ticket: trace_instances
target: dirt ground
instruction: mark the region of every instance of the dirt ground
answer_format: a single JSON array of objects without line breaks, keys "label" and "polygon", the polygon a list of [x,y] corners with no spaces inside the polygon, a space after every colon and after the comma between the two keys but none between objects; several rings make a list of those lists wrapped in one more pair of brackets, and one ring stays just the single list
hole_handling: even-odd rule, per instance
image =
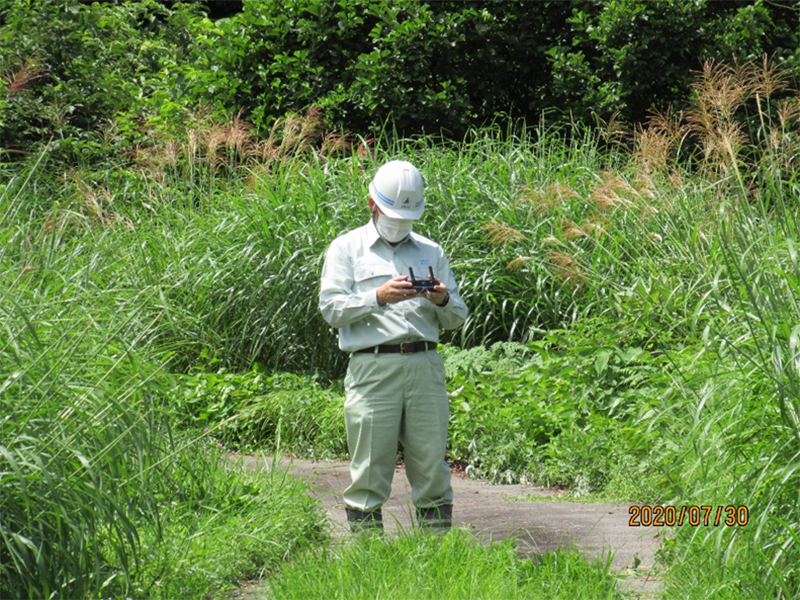
[{"label": "dirt ground", "polygon": [[[641,598],[655,597],[662,585],[653,571],[659,527],[629,527],[629,504],[609,503],[580,503],[573,501],[533,501],[529,498],[553,496],[559,492],[526,485],[492,485],[484,481],[468,479],[454,470],[452,481],[454,496],[453,526],[468,527],[484,542],[513,537],[521,554],[536,555],[560,548],[575,548],[589,558],[612,555],[612,570],[626,577],[619,582],[622,588]],[[328,515],[334,536],[349,536],[342,497],[343,492],[350,482],[348,462],[314,462],[288,458],[280,461],[276,468],[288,470],[290,474],[307,481]],[[391,496],[383,508],[385,528],[388,534],[412,527],[411,491],[402,466],[397,465]],[[242,458],[246,465],[254,470],[271,467],[271,459]]]}]

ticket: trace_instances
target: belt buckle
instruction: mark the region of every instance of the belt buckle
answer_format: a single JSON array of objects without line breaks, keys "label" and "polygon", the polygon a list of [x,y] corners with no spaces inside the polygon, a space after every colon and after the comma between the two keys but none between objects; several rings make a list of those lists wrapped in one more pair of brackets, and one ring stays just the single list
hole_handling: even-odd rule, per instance
[{"label": "belt buckle", "polygon": [[[415,351],[415,343],[413,342],[406,342],[400,344],[400,354],[405,354],[414,353]],[[406,349],[409,348],[408,350]]]}]

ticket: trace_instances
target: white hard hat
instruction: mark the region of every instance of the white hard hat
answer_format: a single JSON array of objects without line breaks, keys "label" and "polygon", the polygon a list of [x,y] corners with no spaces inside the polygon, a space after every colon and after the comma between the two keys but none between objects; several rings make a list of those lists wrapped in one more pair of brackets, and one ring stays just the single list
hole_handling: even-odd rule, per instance
[{"label": "white hard hat", "polygon": [[398,219],[415,220],[420,218],[424,208],[424,186],[421,174],[417,168],[407,161],[390,161],[382,166],[377,172],[369,186],[370,196],[380,208],[383,213],[392,218]]}]

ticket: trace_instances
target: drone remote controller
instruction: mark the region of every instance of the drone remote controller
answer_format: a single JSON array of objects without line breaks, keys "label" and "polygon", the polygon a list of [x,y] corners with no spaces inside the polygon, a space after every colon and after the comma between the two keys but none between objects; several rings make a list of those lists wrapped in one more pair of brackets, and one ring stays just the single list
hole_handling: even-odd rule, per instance
[{"label": "drone remote controller", "polygon": [[434,291],[435,286],[438,284],[434,278],[433,268],[429,266],[430,279],[416,279],[414,275],[413,268],[409,267],[409,281],[412,285],[412,288],[419,293],[426,291]]}]

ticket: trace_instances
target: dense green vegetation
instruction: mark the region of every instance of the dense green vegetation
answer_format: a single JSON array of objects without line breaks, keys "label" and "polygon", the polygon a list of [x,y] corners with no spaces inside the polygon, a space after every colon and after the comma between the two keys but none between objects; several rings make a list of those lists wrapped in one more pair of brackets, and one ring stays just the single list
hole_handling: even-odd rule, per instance
[{"label": "dense green vegetation", "polygon": [[538,563],[518,561],[513,543],[507,542],[484,548],[466,532],[458,530],[442,538],[412,532],[390,544],[369,538],[361,542],[337,548],[325,548],[322,553],[307,553],[281,572],[270,583],[270,589],[275,599],[370,599],[377,598],[398,599],[411,598],[437,600],[476,598],[563,600],[578,598],[616,599],[625,597],[615,589],[615,581],[607,576],[608,565],[599,560],[589,564],[577,554],[564,551],[548,554]]},{"label": "dense green vegetation", "polygon": [[265,138],[276,118],[313,108],[322,109],[330,129],[368,137],[379,136],[387,122],[403,135],[424,133],[459,139],[471,128],[491,122],[498,116],[552,123],[644,122],[652,106],[686,108],[695,75],[705,60],[745,63],[765,55],[797,76],[800,71],[800,13],[791,2],[695,0],[637,0],[550,2],[487,0],[476,2],[397,0],[296,0],[246,1],[240,13],[218,21],[206,18],[202,2],[169,3],[152,0],[92,4],[75,0],[1,0],[0,13],[0,148],[15,157],[51,140],[51,152],[72,163],[100,162],[110,151],[133,151],[211,117],[224,120],[237,113]]},{"label": "dense green vegetation", "polygon": [[[412,160],[425,174],[428,205],[417,230],[445,246],[471,313],[465,327],[442,337],[451,401],[450,455],[476,477],[564,486],[566,493],[671,505],[747,506],[747,527],[677,527],[662,542],[667,597],[800,597],[798,506],[800,431],[798,204],[799,99],[790,89],[797,66],[797,12],[774,3],[666,2],[656,12],[648,2],[521,3],[305,2],[248,4],[237,16],[212,23],[197,5],[0,2],[0,441],[0,597],[194,597],[227,589],[239,579],[276,571],[273,593],[290,597],[317,593],[298,584],[350,580],[341,597],[375,596],[380,582],[351,577],[361,563],[399,565],[412,556],[446,566],[463,558],[481,577],[467,578],[447,570],[385,569],[399,594],[404,583],[480,596],[499,585],[513,598],[550,584],[548,596],[615,595],[605,566],[558,553],[536,567],[514,561],[509,546],[481,547],[460,534],[320,550],[324,532],[303,488],[278,473],[246,474],[224,459],[228,450],[257,449],[320,457],[345,455],[341,383],[346,362],[316,306],[323,251],[336,236],[367,220],[366,185],[379,164],[392,157]],[[668,100],[686,110],[657,112],[645,125],[626,127],[612,113],[640,119],[651,102]],[[742,60],[774,52],[776,62],[706,63],[702,74],[692,73],[701,58],[727,56],[735,49]],[[573,108],[574,123],[539,113],[553,103]],[[464,137],[398,136],[441,127]],[[478,53],[493,50],[501,67],[488,72]],[[474,128],[504,110],[531,122],[502,119]],[[593,117],[607,118],[606,127],[586,127]],[[508,105],[517,80],[520,106]],[[510,59],[525,55],[525,71]]]},{"label": "dense green vegetation", "polygon": [[319,512],[302,486],[278,473],[250,474],[224,462],[222,452],[210,437],[174,427],[178,421],[170,395],[167,351],[151,342],[156,316],[143,314],[141,301],[121,280],[114,284],[114,270],[121,256],[91,247],[100,229],[71,231],[66,221],[28,211],[44,166],[40,164],[27,172],[5,178],[0,196],[0,273],[0,486],[0,598],[72,598],[93,597],[174,598],[188,593],[193,597],[230,586],[243,577],[255,576],[321,536]]},{"label": "dense green vegetation", "polygon": [[[472,317],[444,346],[452,400],[451,457],[466,463],[471,472],[505,482],[522,479],[645,502],[748,506],[747,527],[678,528],[662,554],[668,570],[668,594],[693,597],[794,597],[797,593],[798,390],[796,204],[797,100],[773,103],[768,92],[781,84],[775,73],[752,64],[741,69],[711,67],[697,84],[698,99],[686,122],[666,115],[609,154],[594,135],[562,137],[557,129],[476,130],[461,144],[442,145],[425,138],[322,152],[312,144],[316,123],[296,117],[276,128],[271,159],[249,157],[234,145],[265,143],[230,124],[191,130],[189,139],[167,142],[113,169],[53,171],[45,154],[25,168],[6,166],[2,191],[2,327],[3,477],[3,566],[2,588],[35,596],[66,589],[90,595],[114,585],[132,595],[159,595],[155,582],[196,548],[194,529],[179,529],[187,546],[174,545],[172,528],[182,517],[160,520],[173,501],[204,531],[227,531],[218,511],[237,524],[268,490],[248,479],[231,486],[216,460],[198,447],[276,447],[316,456],[341,455],[345,445],[340,414],[343,359],[316,309],[320,260],[331,239],[366,218],[364,190],[375,167],[390,155],[419,163],[427,179],[429,207],[418,229],[447,247]],[[760,127],[749,131],[738,118],[757,94]],[[299,516],[289,540],[314,537],[313,518]],[[687,138],[697,147],[691,171],[675,160]],[[140,559],[151,544],[160,544],[161,567]],[[206,584],[230,580],[231,561],[226,570],[204,574]],[[195,519],[208,506],[208,529]]]}]

